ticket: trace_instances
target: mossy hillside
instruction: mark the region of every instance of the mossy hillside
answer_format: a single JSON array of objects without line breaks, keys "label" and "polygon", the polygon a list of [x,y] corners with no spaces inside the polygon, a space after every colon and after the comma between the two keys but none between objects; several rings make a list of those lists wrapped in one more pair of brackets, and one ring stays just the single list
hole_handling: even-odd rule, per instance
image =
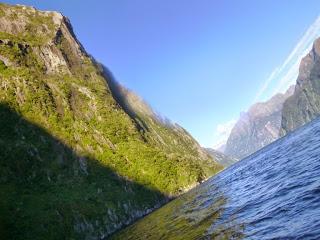
[{"label": "mossy hillside", "polygon": [[[203,161],[185,146],[181,148],[179,144],[171,145],[172,134],[164,146],[152,140],[156,138],[152,132],[140,132],[135,123],[113,97],[101,71],[94,61],[83,51],[79,55],[72,44],[77,42],[69,39],[58,28],[50,28],[55,24],[47,19],[48,14],[37,13],[36,18],[45,18],[29,21],[34,29],[28,32],[30,38],[6,32],[0,34],[0,100],[4,110],[0,116],[1,126],[12,126],[7,129],[2,127],[0,142],[2,156],[1,161],[1,195],[0,210],[6,217],[0,220],[3,231],[14,235],[16,239],[49,239],[98,237],[105,236],[147,212],[147,210],[165,202],[168,196],[179,194],[183,189],[195,184],[219,169],[216,165]],[[54,68],[48,73],[48,63],[40,54],[38,49],[44,47],[51,49],[50,55],[59,58],[64,65]],[[16,14],[12,22],[25,20],[30,11],[20,7],[13,7]],[[54,38],[38,41],[39,26],[46,31],[55,29],[45,35]],[[170,130],[154,123],[153,127],[159,127],[165,136]],[[7,17],[9,7],[1,4],[0,8]]]},{"label": "mossy hillside", "polygon": [[22,118],[22,116],[6,105],[0,104],[0,124],[7,127],[0,129],[0,150],[2,154],[0,165],[0,189],[1,193],[0,206],[0,236],[11,236],[7,239],[62,239],[66,238],[83,239],[90,237],[98,238],[102,235],[113,231],[122,224],[135,218],[148,209],[153,208],[155,203],[162,203],[163,196],[161,193],[124,179],[98,161],[87,156],[79,155],[41,128]]},{"label": "mossy hillside", "polygon": [[[87,154],[104,162],[107,166],[112,166],[121,174],[129,177],[135,181],[151,185],[165,193],[174,193],[182,186],[187,186],[195,180],[193,176],[198,172],[190,171],[189,178],[182,185],[176,177],[176,171],[186,171],[191,163],[183,159],[174,162],[159,149],[144,143],[141,137],[130,120],[107,95],[105,91],[100,90],[105,86],[84,82],[79,89],[80,80],[67,76],[62,79],[54,76],[44,79],[26,77],[30,74],[27,69],[16,71],[9,67],[4,71],[4,75],[12,76],[2,82],[1,96],[13,108],[31,122],[43,127],[52,135],[62,140],[66,145],[71,146],[81,154]],[[167,178],[172,178],[170,184],[160,176]],[[20,79],[20,81],[9,81],[10,78],[15,79]],[[95,90],[89,92],[90,85]]]},{"label": "mossy hillside", "polygon": [[[30,239],[42,232],[39,236],[49,233],[70,234],[75,234],[72,228],[76,221],[74,216],[87,221],[98,221],[101,226],[106,225],[109,229],[103,229],[105,233],[112,232],[128,220],[134,217],[125,213],[125,207],[132,213],[139,211],[143,212],[166,200],[165,195],[177,192],[180,187],[186,186],[193,181],[192,173],[187,179],[176,179],[177,171],[186,171],[187,166],[182,163],[174,163],[160,150],[145,143],[131,121],[108,94],[105,84],[83,80],[69,76],[41,76],[37,69],[5,66],[1,72],[1,102],[6,103],[17,112],[31,123],[44,129],[71,149],[77,154],[93,158],[101,165],[109,168],[112,173],[124,176],[131,182],[136,182],[158,193],[150,195],[144,188],[132,189],[125,184],[117,183],[119,187],[115,188],[109,172],[96,173],[92,166],[88,165],[88,173],[92,182],[97,182],[97,185],[91,185],[86,178],[78,183],[78,178],[63,171],[56,162],[60,157],[54,157],[55,161],[48,165],[41,164],[31,172],[23,170],[30,169],[30,163],[18,154],[12,153],[1,159],[14,164],[12,172],[4,172],[2,176],[17,176],[17,179],[8,179],[3,186],[14,183],[6,202],[4,209],[14,208],[18,205],[11,206],[16,202],[10,200],[21,194],[25,188],[29,189],[28,201],[32,202],[39,198],[36,203],[41,205],[45,202],[49,204],[44,206],[49,212],[58,209],[63,205],[78,205],[81,199],[86,198],[94,199],[92,204],[84,202],[80,210],[72,207],[70,211],[64,208],[60,211],[68,220],[63,217],[60,224],[56,223],[59,219],[52,220],[55,224],[49,223],[39,231],[32,220],[37,219],[41,221],[48,215],[48,211],[35,211],[32,205],[25,204],[23,208],[27,213],[24,219],[17,213],[9,222],[14,223],[13,233],[17,228],[21,229],[21,234],[29,228],[34,230],[29,232]],[[45,152],[41,155],[41,160],[45,163],[50,160],[49,156],[60,150],[51,146],[45,148],[43,143],[38,141],[32,144],[32,152]],[[46,194],[38,194],[42,189],[30,187],[27,179],[36,176],[34,186],[48,185]],[[54,226],[61,226],[65,222],[72,232],[60,231]],[[4,146],[2,152],[7,152],[11,144],[6,141],[7,137],[2,135]],[[31,136],[28,132],[24,134],[13,135],[17,141],[25,136]],[[106,199],[95,193],[101,188],[106,195]],[[27,150],[22,148],[18,145],[21,154],[28,154]],[[70,185],[61,184],[61,179],[67,179]],[[73,164],[63,166],[73,172]],[[110,215],[109,220],[100,220]],[[72,194],[77,196],[63,199]],[[100,207],[95,201],[102,201]],[[6,115],[1,115],[1,119],[6,119]],[[20,185],[21,181],[25,181],[26,185]],[[24,176],[20,176],[17,172],[22,172]],[[24,142],[31,143],[28,138]],[[70,156],[64,158],[73,160]],[[39,157],[34,156],[34,161]]]},{"label": "mossy hillside", "polygon": [[215,162],[201,147],[187,131],[177,124],[172,123],[171,121],[156,114],[148,104],[141,98],[134,93],[123,86],[116,81],[106,67],[103,67],[104,76],[106,77],[108,84],[114,97],[121,106],[134,121],[146,141],[151,144],[159,148],[166,153],[167,156],[174,161],[180,161],[182,158],[186,165],[196,163],[192,168],[194,169],[193,174],[193,178],[198,182],[200,182],[223,168]]}]

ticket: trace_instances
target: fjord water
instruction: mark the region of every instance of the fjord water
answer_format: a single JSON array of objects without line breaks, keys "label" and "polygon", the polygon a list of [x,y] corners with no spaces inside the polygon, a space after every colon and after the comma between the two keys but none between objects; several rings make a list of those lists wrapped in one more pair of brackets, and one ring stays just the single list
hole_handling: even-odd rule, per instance
[{"label": "fjord water", "polygon": [[314,121],[237,163],[207,181],[194,189],[149,215],[115,235],[112,239],[239,239],[320,239],[320,117]]}]

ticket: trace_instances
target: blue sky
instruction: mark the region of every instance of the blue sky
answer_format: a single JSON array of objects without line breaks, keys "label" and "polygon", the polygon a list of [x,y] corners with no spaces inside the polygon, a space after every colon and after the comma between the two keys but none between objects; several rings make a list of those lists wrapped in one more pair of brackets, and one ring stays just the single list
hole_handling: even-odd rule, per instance
[{"label": "blue sky", "polygon": [[88,52],[109,68],[120,82],[140,95],[158,112],[183,126],[204,146],[212,146],[225,137],[227,132],[242,111],[246,111],[253,102],[264,100],[272,96],[275,92],[282,91],[295,79],[299,60],[309,47],[312,41],[320,31],[320,20],[316,21],[320,11],[319,1],[314,0],[302,1],[296,0],[266,1],[246,0],[241,1],[215,0],[95,0],[88,1],[70,0],[42,1],[31,0],[9,1],[4,2],[31,5],[42,10],[57,10],[70,18],[76,34]]}]

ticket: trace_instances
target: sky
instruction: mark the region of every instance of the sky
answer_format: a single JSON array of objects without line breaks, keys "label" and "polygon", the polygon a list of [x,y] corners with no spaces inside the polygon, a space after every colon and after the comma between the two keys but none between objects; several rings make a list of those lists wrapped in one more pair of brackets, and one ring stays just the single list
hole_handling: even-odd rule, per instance
[{"label": "sky", "polygon": [[254,102],[266,100],[276,93],[285,91],[289,85],[295,82],[301,57],[307,53],[313,41],[320,33],[320,5],[318,0],[263,0],[259,1],[253,0],[136,0],[92,0],[88,1],[66,0],[9,0],[4,3],[31,5],[41,10],[53,10],[61,12],[70,19],[75,33],[87,52],[109,68],[117,80],[143,98],[159,113],[184,127],[205,147],[217,146],[225,141],[231,129],[242,111],[246,111]]}]

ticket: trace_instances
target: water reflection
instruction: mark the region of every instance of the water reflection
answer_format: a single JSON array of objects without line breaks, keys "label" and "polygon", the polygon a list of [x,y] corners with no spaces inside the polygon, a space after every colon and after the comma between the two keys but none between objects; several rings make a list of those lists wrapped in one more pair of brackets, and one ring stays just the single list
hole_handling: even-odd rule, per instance
[{"label": "water reflection", "polygon": [[134,240],[139,239],[173,239],[177,240],[200,239],[239,239],[243,238],[243,232],[244,226],[236,223],[235,216],[230,216],[228,224],[220,222],[222,216],[225,212],[225,208],[228,200],[221,190],[215,185],[207,183],[200,187],[196,188],[188,193],[173,201],[131,226],[130,226],[123,231],[115,235],[112,239],[130,239]]}]

